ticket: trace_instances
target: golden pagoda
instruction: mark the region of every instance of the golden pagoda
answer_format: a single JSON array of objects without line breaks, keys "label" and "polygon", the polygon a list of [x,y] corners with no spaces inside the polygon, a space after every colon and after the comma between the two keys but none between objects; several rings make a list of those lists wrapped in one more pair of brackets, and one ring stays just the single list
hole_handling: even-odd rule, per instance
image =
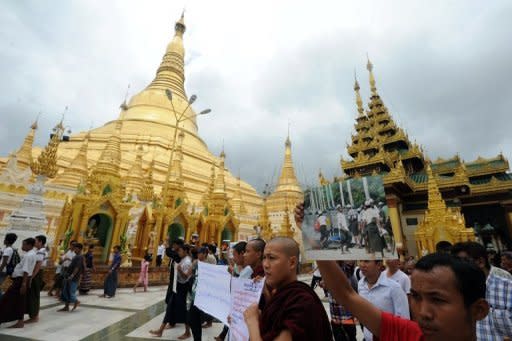
[{"label": "golden pagoda", "polygon": [[[133,247],[132,253],[135,259],[147,253],[155,253],[159,241],[177,237],[187,239],[194,233],[198,233],[202,241],[236,240],[240,235],[251,236],[261,205],[261,198],[249,184],[233,176],[225,167],[225,152],[218,157],[212,154],[198,133],[197,116],[185,91],[184,58],[185,52],[183,41],[186,28],[183,15],[174,26],[174,36],[168,45],[154,79],[147,87],[123,103],[117,119],[107,122],[104,126],[70,136],[69,142],[60,144],[57,154],[57,164],[60,170],[50,184],[52,191],[74,196],[65,205],[57,221],[58,227],[55,232],[55,239],[62,239],[66,231],[73,230],[73,238],[98,240],[97,245],[105,250],[101,255],[101,260],[106,260],[113,245],[120,243],[120,237],[129,234],[128,241]],[[32,143],[28,136],[24,146]]]},{"label": "golden pagoda", "polygon": [[285,209],[283,221],[282,222],[279,231],[277,232],[277,236],[293,238],[295,233],[294,229],[290,221],[290,213],[287,207]]},{"label": "golden pagoda", "polygon": [[258,225],[260,229],[261,229],[260,234],[263,239],[267,241],[273,238],[274,237],[274,233],[272,227],[272,225],[270,221],[267,206],[267,197],[265,196],[263,200],[263,203],[259,217]]},{"label": "golden pagoda", "polygon": [[294,168],[292,159],[291,142],[289,135],[288,135],[285,142],[285,150],[284,161],[282,166],[281,173],[274,191],[268,198],[267,203],[269,212],[284,212],[285,208],[294,208],[297,203],[302,202],[303,198],[303,192],[297,179]]},{"label": "golden pagoda", "polygon": [[22,170],[30,166],[33,160],[32,155],[32,149],[35,133],[38,128],[38,122],[37,120],[30,126],[30,130],[25,138],[23,144],[15,154],[18,168]]},{"label": "golden pagoda", "polygon": [[[426,167],[426,163],[422,148],[410,140],[406,132],[395,123],[378,93],[372,63],[368,61],[367,68],[369,72],[370,99],[366,113],[360,94],[360,86],[356,79],[354,87],[357,111],[355,133],[351,137],[351,144],[347,145],[347,151],[351,159],[347,160],[341,159],[341,167],[344,174],[343,179],[354,177],[379,174],[383,176],[389,213],[397,246],[412,254],[419,254],[424,250],[431,251],[433,246],[441,240],[452,241],[470,239],[470,230],[461,227],[483,226],[490,223],[494,228],[494,236],[479,236],[483,243],[488,244],[497,236],[503,240],[503,244],[511,245],[512,227],[512,177],[509,173],[509,163],[501,153],[495,158],[486,159],[481,157],[471,162],[465,162],[457,155],[447,160],[439,158]],[[446,223],[447,232],[434,226],[442,220]],[[438,209],[431,208],[435,201]],[[439,201],[441,195],[447,203]],[[326,180],[319,177],[320,183]],[[437,193],[434,189],[434,177]],[[432,214],[436,214],[435,220]]]},{"label": "golden pagoda", "polygon": [[472,228],[466,228],[464,217],[458,207],[447,207],[445,202],[442,197],[438,187],[436,179],[432,172],[430,165],[427,166],[428,186],[428,207],[422,220],[414,233],[418,251],[422,254],[435,252],[437,243],[441,241],[447,241],[453,244],[458,242],[473,241],[475,238],[474,232]]}]

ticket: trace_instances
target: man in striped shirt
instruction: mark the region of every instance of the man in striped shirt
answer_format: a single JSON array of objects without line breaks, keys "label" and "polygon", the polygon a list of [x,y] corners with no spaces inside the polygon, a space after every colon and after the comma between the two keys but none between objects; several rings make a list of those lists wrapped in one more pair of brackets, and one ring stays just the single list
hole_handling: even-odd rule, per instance
[{"label": "man in striped shirt", "polygon": [[486,277],[486,299],[490,307],[489,312],[486,318],[477,322],[477,338],[480,340],[502,340],[506,338],[512,338],[512,281],[489,272],[491,268],[488,259],[486,250],[484,246],[476,242],[462,242],[454,245],[452,249],[452,254],[464,259],[471,259],[483,271]]}]

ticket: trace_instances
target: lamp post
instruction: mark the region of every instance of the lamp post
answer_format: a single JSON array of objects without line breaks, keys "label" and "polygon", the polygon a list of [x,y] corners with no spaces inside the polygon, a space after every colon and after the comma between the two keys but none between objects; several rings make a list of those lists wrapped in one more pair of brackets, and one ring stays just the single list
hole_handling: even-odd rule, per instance
[{"label": "lamp post", "polygon": [[189,108],[195,101],[197,97],[194,93],[189,99],[186,108],[179,115],[175,109],[172,100],[173,95],[171,89],[166,89],[165,93],[171,104],[172,110],[176,120],[172,146],[171,151],[169,162],[169,169],[167,173],[165,182],[164,187],[164,201],[167,196],[168,192],[168,186],[170,178],[170,173],[172,166],[173,157],[175,152],[177,135],[180,123],[184,121],[201,115],[205,115],[211,112],[211,109],[206,109],[196,114],[190,116],[186,116],[185,114]]}]

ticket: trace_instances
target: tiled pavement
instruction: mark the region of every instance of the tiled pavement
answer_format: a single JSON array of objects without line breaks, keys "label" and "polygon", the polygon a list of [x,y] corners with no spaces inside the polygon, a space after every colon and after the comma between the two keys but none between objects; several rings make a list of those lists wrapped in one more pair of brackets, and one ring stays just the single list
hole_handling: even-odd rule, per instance
[{"label": "tiled pavement", "polygon": [[[97,297],[103,291],[94,289],[88,296],[79,296],[81,304],[75,312],[56,312],[62,305],[57,303],[55,299],[42,294],[41,303],[40,322],[33,324],[26,324],[24,329],[7,329],[13,323],[5,323],[0,326],[0,341],[27,340],[73,341],[78,340],[91,341],[118,340],[137,341],[158,339],[151,336],[148,330],[158,328],[163,318],[165,307],[164,299],[167,287],[151,287],[147,293],[139,292],[135,293],[130,289],[118,289],[116,297],[109,299]],[[176,340],[184,331],[184,325],[178,325],[173,329],[166,329],[161,339],[166,340]],[[203,340],[211,340],[222,331],[222,324],[215,322],[211,328],[203,329]],[[300,276],[300,279],[306,282],[310,281],[311,276]],[[324,305],[328,311],[328,303],[323,299]],[[321,298],[324,294],[317,289]],[[358,327],[359,336],[363,339]]]}]

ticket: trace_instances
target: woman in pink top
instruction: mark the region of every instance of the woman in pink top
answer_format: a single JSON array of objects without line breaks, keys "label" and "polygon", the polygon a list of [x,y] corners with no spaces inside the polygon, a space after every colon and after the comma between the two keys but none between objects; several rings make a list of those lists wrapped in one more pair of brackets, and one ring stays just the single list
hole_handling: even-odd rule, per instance
[{"label": "woman in pink top", "polygon": [[136,292],[136,288],[140,285],[144,285],[144,292],[148,291],[147,290],[148,284],[148,271],[151,258],[151,256],[147,255],[146,255],[142,261],[141,264],[141,268],[138,280],[136,284],[133,289],[135,293]]}]

